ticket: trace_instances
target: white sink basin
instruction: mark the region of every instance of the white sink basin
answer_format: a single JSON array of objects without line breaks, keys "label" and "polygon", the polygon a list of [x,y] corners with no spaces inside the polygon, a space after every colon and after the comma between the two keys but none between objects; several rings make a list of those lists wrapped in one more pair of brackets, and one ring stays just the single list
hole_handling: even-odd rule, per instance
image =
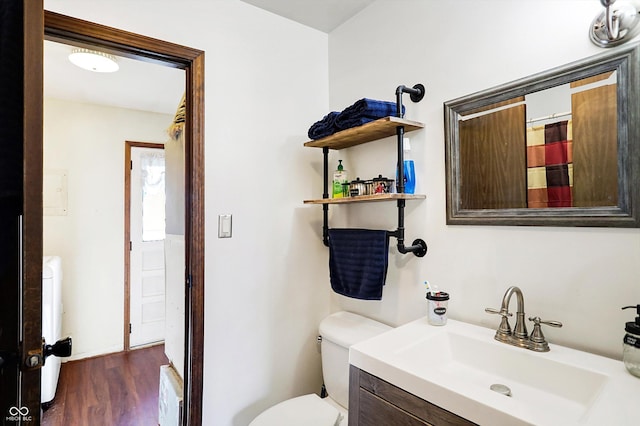
[{"label": "white sink basin", "polygon": [[[541,425],[604,424],[627,425],[638,424],[634,399],[640,394],[640,380],[627,373],[622,362],[551,344],[551,352],[539,353],[494,341],[495,330],[451,320],[443,327],[430,326],[425,317],[355,345],[350,350],[350,363],[441,407],[482,425],[507,425],[530,424]],[[505,385],[511,390],[511,397],[489,389],[493,384]]]}]

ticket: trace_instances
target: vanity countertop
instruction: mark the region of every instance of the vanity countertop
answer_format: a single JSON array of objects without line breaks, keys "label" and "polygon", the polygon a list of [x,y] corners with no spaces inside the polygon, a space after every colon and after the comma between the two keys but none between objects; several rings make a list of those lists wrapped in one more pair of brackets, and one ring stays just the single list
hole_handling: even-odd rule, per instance
[{"label": "vanity countertop", "polygon": [[[640,380],[627,372],[623,362],[550,343],[550,352],[542,353],[516,347],[494,340],[495,330],[450,319],[445,326],[431,326],[424,317],[352,346],[350,350],[350,364],[395,385],[423,399],[476,423],[499,426],[530,425],[638,425],[637,397],[640,393]],[[507,385],[513,394],[506,396],[489,389],[492,384]]]}]

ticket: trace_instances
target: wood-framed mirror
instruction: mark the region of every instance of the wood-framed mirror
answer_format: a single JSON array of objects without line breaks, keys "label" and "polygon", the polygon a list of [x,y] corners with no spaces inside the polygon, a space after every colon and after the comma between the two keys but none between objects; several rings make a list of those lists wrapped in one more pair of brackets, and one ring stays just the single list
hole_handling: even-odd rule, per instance
[{"label": "wood-framed mirror", "polygon": [[624,227],[640,227],[640,188],[638,184],[640,97],[640,44],[636,43],[565,65],[518,80],[444,103],[447,212],[447,224]]}]

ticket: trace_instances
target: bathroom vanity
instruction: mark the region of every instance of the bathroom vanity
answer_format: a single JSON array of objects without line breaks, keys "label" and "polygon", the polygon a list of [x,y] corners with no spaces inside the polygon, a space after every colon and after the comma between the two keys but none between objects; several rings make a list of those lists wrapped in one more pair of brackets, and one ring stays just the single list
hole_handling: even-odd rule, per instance
[{"label": "bathroom vanity", "polygon": [[469,421],[405,391],[381,379],[351,365],[350,370],[349,426],[378,426],[382,424],[389,426],[401,425],[405,426],[440,425],[459,426],[476,425]]},{"label": "bathroom vanity", "polygon": [[416,426],[423,425],[469,425],[476,424],[498,426],[539,425],[637,425],[637,396],[640,392],[640,380],[628,373],[621,361],[549,343],[550,352],[537,352],[494,340],[496,330],[450,319],[445,326],[431,326],[424,317],[354,345],[350,349],[349,426],[391,425]]}]

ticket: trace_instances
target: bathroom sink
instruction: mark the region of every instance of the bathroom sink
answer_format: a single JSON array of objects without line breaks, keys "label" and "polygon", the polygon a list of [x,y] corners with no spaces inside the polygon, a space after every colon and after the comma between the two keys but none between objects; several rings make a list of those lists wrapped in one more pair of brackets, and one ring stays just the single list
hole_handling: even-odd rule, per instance
[{"label": "bathroom sink", "polygon": [[555,419],[563,424],[579,420],[601,391],[606,381],[606,376],[600,373],[558,362],[525,350],[493,342],[491,334],[479,336],[463,333],[450,327],[396,351],[398,365],[409,368],[413,365],[422,365],[422,368],[432,370],[433,375],[440,378],[450,386],[461,389],[472,388],[478,392],[490,390],[491,385],[502,385],[510,389],[511,394],[509,404],[522,404],[521,411],[529,407],[534,410],[544,407],[544,410],[563,417]]},{"label": "bathroom sink", "polygon": [[[550,352],[540,353],[494,341],[495,330],[449,319],[445,326],[432,326],[423,318],[350,347],[351,364],[439,406],[479,424],[508,425],[635,424],[634,399],[640,392],[640,380],[627,373],[622,362],[588,353],[552,344]],[[491,389],[496,384],[498,391]]]}]

